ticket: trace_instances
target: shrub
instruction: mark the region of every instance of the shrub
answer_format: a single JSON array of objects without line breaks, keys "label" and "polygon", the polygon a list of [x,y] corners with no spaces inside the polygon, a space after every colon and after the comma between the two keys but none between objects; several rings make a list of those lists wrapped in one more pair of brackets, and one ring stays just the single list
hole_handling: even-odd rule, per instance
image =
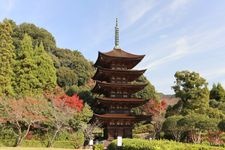
[{"label": "shrub", "polygon": [[[163,140],[151,140],[135,139],[123,139],[123,150],[212,150],[210,149],[218,150],[222,150],[223,148],[219,147],[207,146],[209,145],[192,144],[182,143],[173,141]],[[115,150],[117,149],[116,142],[118,141],[114,140],[108,147],[108,150]]]},{"label": "shrub", "polygon": [[[84,137],[83,132],[79,131],[72,133],[70,133],[64,130],[64,131],[60,133],[56,140],[57,140],[56,142],[60,141],[68,141],[70,142],[66,144],[72,145],[72,148],[81,148],[79,147],[83,146],[84,141]],[[59,144],[54,143],[54,146],[53,147],[57,146],[57,147],[61,145]],[[66,142],[61,143],[63,142],[60,143],[63,144]],[[71,146],[70,147],[71,149]]]},{"label": "shrub", "polygon": [[104,150],[104,145],[102,144],[97,144],[95,145],[94,145],[93,149],[96,150]]}]

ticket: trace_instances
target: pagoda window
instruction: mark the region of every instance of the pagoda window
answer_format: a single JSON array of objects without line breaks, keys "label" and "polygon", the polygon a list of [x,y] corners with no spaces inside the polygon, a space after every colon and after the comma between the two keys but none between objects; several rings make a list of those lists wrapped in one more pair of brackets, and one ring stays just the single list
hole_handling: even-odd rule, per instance
[{"label": "pagoda window", "polygon": [[123,94],[122,93],[121,91],[117,91],[116,94],[116,96],[121,98]]},{"label": "pagoda window", "polygon": [[117,77],[116,80],[117,83],[121,83],[122,82],[122,78],[121,77]]},{"label": "pagoda window", "polygon": [[112,82],[114,83],[115,82],[115,78],[116,77],[112,76],[111,81]]},{"label": "pagoda window", "polygon": [[128,92],[124,91],[123,94],[123,98],[128,98]]},{"label": "pagoda window", "polygon": [[126,83],[126,78],[124,76],[122,79],[122,83]]},{"label": "pagoda window", "polygon": [[114,97],[112,98],[116,97],[116,92],[115,91],[111,91],[110,97]]},{"label": "pagoda window", "polygon": [[126,68],[124,64],[120,65],[123,66],[121,68],[122,70],[126,70]]},{"label": "pagoda window", "polygon": [[116,69],[115,66],[114,62],[111,66],[112,69]]}]

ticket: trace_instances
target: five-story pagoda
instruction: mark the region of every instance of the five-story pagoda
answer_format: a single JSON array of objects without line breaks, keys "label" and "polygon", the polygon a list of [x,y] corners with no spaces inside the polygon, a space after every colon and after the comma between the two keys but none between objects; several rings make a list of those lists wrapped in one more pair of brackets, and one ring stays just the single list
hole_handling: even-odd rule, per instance
[{"label": "five-story pagoda", "polygon": [[133,107],[137,107],[144,104],[146,100],[136,98],[132,95],[137,92],[143,89],[146,85],[146,83],[136,83],[135,80],[143,74],[146,70],[133,70],[132,68],[134,67],[143,59],[144,55],[137,55],[129,53],[123,50],[119,46],[119,32],[118,23],[116,19],[115,36],[115,45],[114,49],[108,52],[103,53],[99,51],[97,60],[94,65],[98,69],[93,77],[96,82],[95,86],[92,90],[92,92],[98,94],[95,106],[104,111],[101,113],[95,113],[94,118],[100,121],[104,128],[104,135],[106,139],[111,140],[117,138],[117,136],[121,136],[124,138],[132,138],[132,131],[134,123],[147,118],[144,116],[139,116],[131,114],[131,110]]}]

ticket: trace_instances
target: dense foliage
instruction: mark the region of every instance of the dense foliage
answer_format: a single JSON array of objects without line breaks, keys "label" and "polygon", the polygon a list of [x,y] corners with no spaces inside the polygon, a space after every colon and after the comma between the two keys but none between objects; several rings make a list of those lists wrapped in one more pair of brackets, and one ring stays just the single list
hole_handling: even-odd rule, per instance
[{"label": "dense foliage", "polygon": [[12,83],[13,81],[13,76],[14,58],[15,53],[14,50],[13,41],[11,36],[12,32],[12,28],[10,22],[9,24],[8,20],[4,20],[1,24],[0,22],[0,86],[0,96],[5,95],[12,95],[13,93]]},{"label": "dense foliage", "polygon": [[[123,139],[123,145],[122,149],[125,150],[201,150],[199,149],[210,150],[212,149],[217,150],[221,150],[225,148],[223,148],[210,146],[206,145],[194,144],[181,143],[172,141],[162,140],[152,140],[134,139]],[[109,150],[117,150],[118,148],[116,142],[118,141],[114,140],[108,147]]]},{"label": "dense foliage", "polygon": [[[173,139],[177,141],[183,141],[196,143],[200,143],[207,140],[210,144],[216,145],[220,145],[224,143],[220,130],[223,131],[223,121],[225,116],[222,107],[220,107],[224,105],[223,98],[224,92],[223,88],[220,84],[214,85],[211,91],[208,90],[207,83],[205,79],[201,77],[198,73],[186,71],[180,71],[175,74],[176,81],[173,87],[176,96],[180,99],[177,104],[167,109],[166,119],[163,125],[162,129],[165,133],[165,137],[169,139]],[[221,104],[221,106],[218,105]]]},{"label": "dense foliage", "polygon": [[[92,116],[91,108],[85,103],[81,99],[92,101],[92,97],[90,91],[92,84],[90,79],[94,72],[92,64],[84,58],[80,52],[57,48],[55,40],[51,33],[44,29],[28,23],[24,23],[17,25],[14,21],[5,19],[0,25],[0,72],[0,112],[0,139],[0,143],[6,146],[15,146],[24,145],[24,143],[32,143],[32,141],[43,146],[57,146],[56,144],[66,142],[73,147],[78,148],[84,144],[84,133],[87,128],[86,124]],[[80,91],[72,92],[69,97],[63,90],[70,89],[75,86]],[[62,133],[67,133],[66,138],[61,138]],[[42,143],[37,141],[44,141]]]}]

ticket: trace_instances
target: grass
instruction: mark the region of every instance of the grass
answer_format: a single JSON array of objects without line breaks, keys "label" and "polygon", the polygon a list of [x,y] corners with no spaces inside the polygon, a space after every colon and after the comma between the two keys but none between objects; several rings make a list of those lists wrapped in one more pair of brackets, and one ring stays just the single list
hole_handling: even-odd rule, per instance
[{"label": "grass", "polygon": [[[59,148],[49,148],[35,147],[37,148],[31,147],[0,147],[0,150],[75,150],[75,149],[71,149]],[[78,150],[90,150],[88,149],[77,149]]]}]

